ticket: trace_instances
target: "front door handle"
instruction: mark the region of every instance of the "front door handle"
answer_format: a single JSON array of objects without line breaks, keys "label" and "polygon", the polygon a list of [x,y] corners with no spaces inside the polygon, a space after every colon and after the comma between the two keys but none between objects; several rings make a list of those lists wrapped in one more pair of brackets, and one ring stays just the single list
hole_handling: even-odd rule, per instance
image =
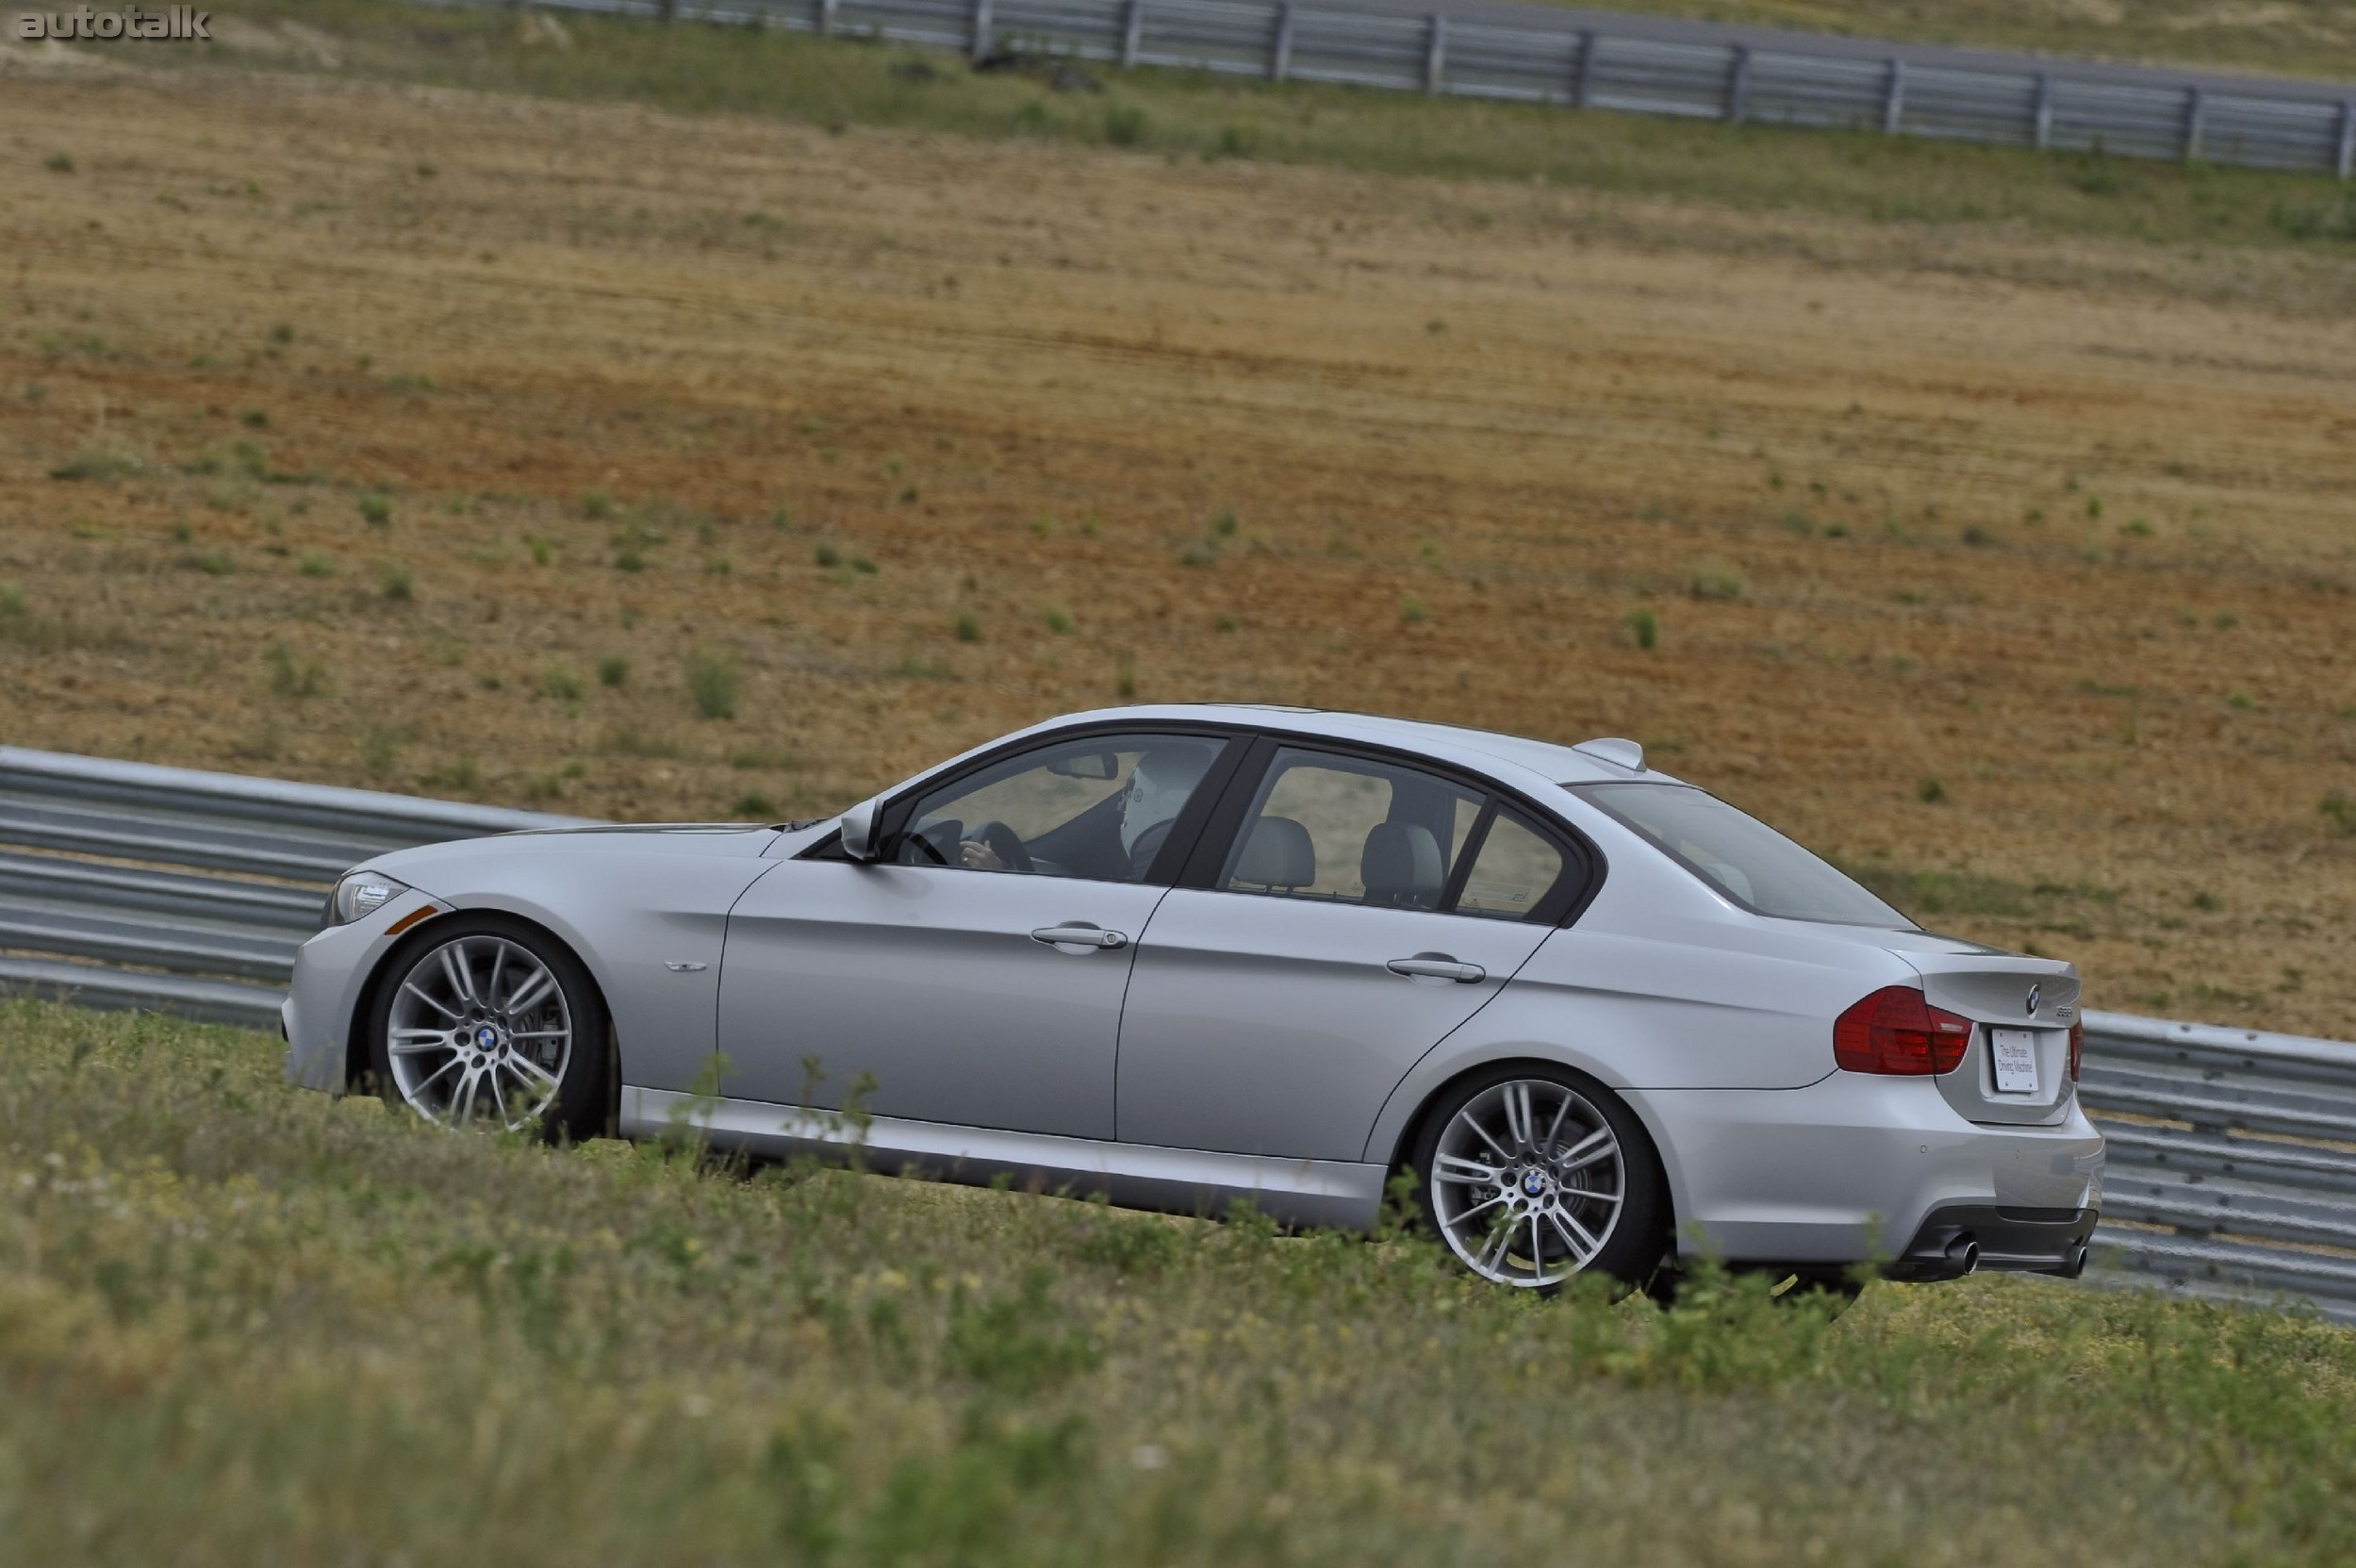
[{"label": "front door handle", "polygon": [[1425,953],[1409,958],[1390,960],[1385,966],[1392,972],[1410,979],[1426,978],[1451,981],[1460,983],[1477,983],[1487,979],[1487,971],[1480,966],[1457,961],[1445,954]]},{"label": "front door handle", "polygon": [[1030,934],[1032,940],[1054,947],[1060,950],[1077,953],[1103,949],[1115,949],[1125,947],[1129,940],[1126,933],[1078,923],[1034,929]]}]

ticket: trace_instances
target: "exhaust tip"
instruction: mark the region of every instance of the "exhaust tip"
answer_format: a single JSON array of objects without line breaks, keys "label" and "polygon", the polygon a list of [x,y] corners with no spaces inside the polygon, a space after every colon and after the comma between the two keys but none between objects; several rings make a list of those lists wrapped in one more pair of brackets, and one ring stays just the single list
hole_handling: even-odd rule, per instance
[{"label": "exhaust tip", "polygon": [[2064,1272],[2066,1278],[2075,1279],[2082,1277],[2087,1264],[2089,1256],[2089,1246],[2081,1242],[2070,1250]]},{"label": "exhaust tip", "polygon": [[1975,1238],[1967,1233],[1958,1236],[1949,1243],[1943,1253],[1945,1262],[1957,1277],[1971,1274],[1979,1264],[1980,1249]]}]

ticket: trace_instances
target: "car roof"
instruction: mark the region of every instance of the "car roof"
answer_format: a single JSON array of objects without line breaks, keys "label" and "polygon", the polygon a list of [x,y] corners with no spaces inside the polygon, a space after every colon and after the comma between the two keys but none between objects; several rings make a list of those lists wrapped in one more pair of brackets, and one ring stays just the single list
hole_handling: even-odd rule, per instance
[{"label": "car roof", "polygon": [[1271,704],[1224,703],[1144,704],[1067,715],[1036,727],[1044,732],[1071,723],[1112,720],[1211,722],[1278,731],[1409,751],[1475,767],[1485,761],[1504,762],[1564,785],[1633,780],[1672,784],[1682,782],[1649,767],[1640,774],[1578,751],[1573,746],[1474,728],[1361,713]]}]

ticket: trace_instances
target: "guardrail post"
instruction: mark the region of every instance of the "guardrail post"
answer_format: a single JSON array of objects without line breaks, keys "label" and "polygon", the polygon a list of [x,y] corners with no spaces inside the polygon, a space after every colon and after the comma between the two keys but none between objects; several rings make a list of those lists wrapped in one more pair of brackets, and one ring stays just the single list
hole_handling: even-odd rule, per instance
[{"label": "guardrail post", "polygon": [[1439,12],[1430,16],[1425,69],[1425,91],[1436,93],[1441,91],[1445,61],[1446,18]]},{"label": "guardrail post", "polygon": [[1132,68],[1138,63],[1145,18],[1145,0],[1128,0],[1119,64],[1125,69]]},{"label": "guardrail post", "polygon": [[2188,163],[2199,158],[2205,114],[2205,102],[2203,90],[2198,86],[2187,88],[2183,131],[2183,160]]},{"label": "guardrail post", "polygon": [[987,58],[991,51],[992,17],[992,0],[973,0],[969,55],[972,62],[978,64]]},{"label": "guardrail post", "polygon": [[1883,111],[1883,132],[1887,135],[1897,135],[1902,128],[1904,102],[1906,69],[1904,59],[1893,58],[1888,62]]},{"label": "guardrail post", "polygon": [[832,38],[835,32],[839,8],[839,0],[818,0],[817,33],[822,38]]},{"label": "guardrail post", "polygon": [[1278,5],[1271,52],[1270,79],[1280,84],[1287,78],[1293,41],[1294,20],[1293,7],[1289,3]]},{"label": "guardrail post", "polygon": [[1590,107],[1598,48],[1601,41],[1598,33],[1592,29],[1580,32],[1573,95],[1573,107],[1582,108]]},{"label": "guardrail post", "polygon": [[2346,182],[2356,173],[2356,99],[2344,101],[2341,108],[2340,128],[2335,171],[2338,178]]},{"label": "guardrail post", "polygon": [[1722,118],[1729,123],[1738,124],[1745,118],[1749,94],[1752,65],[1752,51],[1745,45],[1736,45],[1732,53]]},{"label": "guardrail post", "polygon": [[2052,81],[2049,74],[2039,73],[2036,78],[2033,132],[2033,145],[2040,151],[2048,149],[2051,144],[2053,115]]}]

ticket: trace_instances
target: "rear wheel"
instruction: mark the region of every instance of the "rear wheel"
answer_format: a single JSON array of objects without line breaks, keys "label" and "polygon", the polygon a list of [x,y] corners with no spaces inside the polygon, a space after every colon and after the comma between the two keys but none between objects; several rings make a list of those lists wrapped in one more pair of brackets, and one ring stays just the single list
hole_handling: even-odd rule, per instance
[{"label": "rear wheel", "polygon": [[1562,1068],[1516,1066],[1475,1076],[1456,1086],[1430,1111],[1411,1159],[1423,1217],[1468,1270],[1497,1284],[1550,1291],[1583,1271],[1601,1273],[1636,1286],[1651,1278],[1662,1254],[1667,1205],[1655,1154],[1641,1126],[1622,1101],[1590,1080]]},{"label": "rear wheel", "polygon": [[444,1128],[537,1129],[552,1139],[590,1137],[601,1128],[610,1027],[606,1011],[585,966],[560,943],[521,922],[490,915],[433,919],[394,951],[371,1019],[371,1061],[380,1091],[387,1100]]}]

